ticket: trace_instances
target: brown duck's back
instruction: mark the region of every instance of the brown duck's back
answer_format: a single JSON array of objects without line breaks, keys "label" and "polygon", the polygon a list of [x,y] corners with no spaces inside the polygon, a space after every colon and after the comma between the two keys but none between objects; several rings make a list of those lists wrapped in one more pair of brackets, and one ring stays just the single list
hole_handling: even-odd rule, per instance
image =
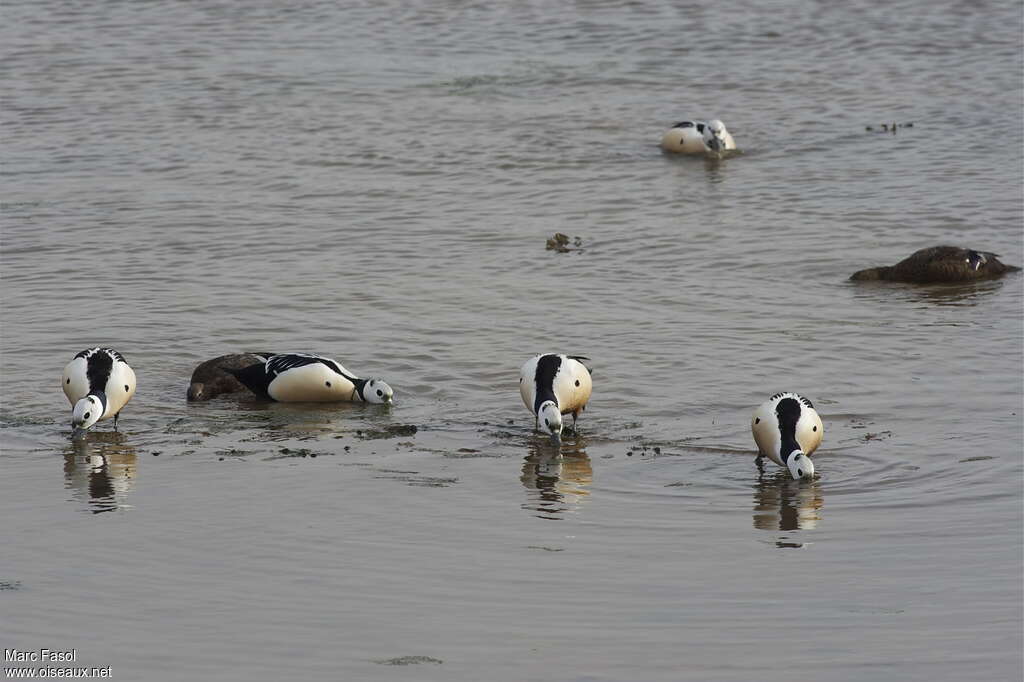
[{"label": "brown duck's back", "polygon": [[239,380],[225,370],[230,369],[240,369],[265,362],[262,358],[253,354],[242,353],[224,355],[204,362],[197,366],[193,373],[187,395],[188,400],[207,400],[221,394],[238,392],[249,390]]},{"label": "brown duck's back", "polygon": [[[862,270],[853,274],[850,279],[854,281],[865,281],[878,280],[920,283],[964,282],[998,277],[1009,272],[1020,270],[1020,268],[1002,263],[994,253],[974,251],[969,249],[951,246],[937,246],[919,250],[893,266],[884,266]],[[975,269],[971,258],[977,260],[980,255],[985,260]]]}]

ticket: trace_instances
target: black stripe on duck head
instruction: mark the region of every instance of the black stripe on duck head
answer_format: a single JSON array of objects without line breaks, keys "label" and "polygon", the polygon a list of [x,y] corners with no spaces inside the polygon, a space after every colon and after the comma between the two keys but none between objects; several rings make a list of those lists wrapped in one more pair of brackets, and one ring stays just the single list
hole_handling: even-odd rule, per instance
[{"label": "black stripe on duck head", "polygon": [[801,401],[797,398],[791,397],[785,397],[777,403],[775,409],[780,435],[780,458],[785,463],[791,474],[795,479],[810,478],[814,473],[814,465],[808,456],[804,454],[796,438],[796,431],[797,425],[802,415]]}]

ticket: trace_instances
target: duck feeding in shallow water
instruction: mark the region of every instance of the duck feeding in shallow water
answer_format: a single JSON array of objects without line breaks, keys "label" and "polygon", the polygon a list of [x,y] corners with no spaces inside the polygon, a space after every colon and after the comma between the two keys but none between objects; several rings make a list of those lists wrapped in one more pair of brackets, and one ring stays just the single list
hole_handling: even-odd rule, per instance
[{"label": "duck feeding in shallow water", "polygon": [[919,250],[892,266],[881,266],[857,271],[850,277],[850,281],[889,281],[926,284],[935,283],[955,283],[997,278],[1011,272],[1020,271],[1020,267],[1005,264],[998,260],[997,254],[952,246],[936,246]]},{"label": "duck feeding in shallow water", "polygon": [[136,392],[136,375],[120,353],[110,348],[95,347],[79,352],[65,367],[62,376],[62,388],[73,409],[72,420],[73,438],[81,438],[96,422],[112,418],[116,431],[118,414]]},{"label": "duck feeding in shallow water", "polygon": [[521,397],[525,405],[535,416],[535,427],[551,435],[552,439],[559,441],[563,430],[562,415],[572,414],[574,429],[579,413],[584,410],[592,392],[591,371],[583,362],[590,360],[582,356],[569,356],[561,354],[545,354],[532,357],[524,363],[521,369],[519,382]]},{"label": "duck feeding in shallow water", "polygon": [[681,121],[664,134],[660,146],[667,151],[678,153],[693,154],[720,154],[725,151],[733,150],[737,148],[734,140],[722,121],[715,119],[706,122],[694,120]]},{"label": "duck feeding in shallow water", "polygon": [[273,354],[269,353],[255,353],[259,362],[241,369],[225,369],[258,396],[281,402],[325,402],[358,401],[380,404],[393,402],[393,389],[379,378],[360,379],[335,360],[314,354],[298,353]]},{"label": "duck feeding in shallow water", "polygon": [[228,371],[229,369],[238,370],[265,362],[259,356],[249,353],[223,355],[204,362],[197,366],[192,375],[186,395],[188,401],[192,402],[209,400],[219,395],[238,392],[247,391],[247,387]]},{"label": "duck feeding in shallow water", "polygon": [[758,457],[766,456],[778,465],[787,467],[794,479],[813,478],[815,468],[810,456],[820,445],[823,434],[823,423],[810,401],[797,393],[784,392],[775,394],[756,409],[751,422],[752,433],[759,450]]}]

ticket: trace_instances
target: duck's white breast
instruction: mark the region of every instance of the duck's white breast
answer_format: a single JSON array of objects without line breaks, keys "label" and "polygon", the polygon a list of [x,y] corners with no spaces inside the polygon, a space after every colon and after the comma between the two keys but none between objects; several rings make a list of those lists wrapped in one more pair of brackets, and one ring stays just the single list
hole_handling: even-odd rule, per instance
[{"label": "duck's white breast", "polygon": [[273,379],[268,388],[268,394],[275,400],[282,402],[333,402],[357,399],[354,383],[334,372],[322,363],[317,362],[286,370]]},{"label": "duck's white breast", "polygon": [[521,397],[526,407],[533,413],[534,408],[534,402],[536,394],[535,385],[536,367],[541,355],[536,355],[525,362],[521,369],[519,386]]},{"label": "duck's white breast", "polygon": [[589,400],[592,389],[592,380],[589,372],[582,363],[574,359],[563,356],[562,362],[556,375],[553,388],[559,403],[559,408],[563,414],[577,411],[583,408]]},{"label": "duck's white breast", "polygon": [[62,388],[67,398],[72,406],[87,395],[89,390],[89,384],[87,376],[87,360],[82,357],[76,357],[69,362],[65,367],[62,376]]},{"label": "duck's white breast", "polygon": [[752,417],[751,424],[752,433],[759,450],[760,454],[767,456],[774,462],[779,465],[783,464],[780,457],[781,441],[778,424],[777,417],[774,411],[774,401],[769,401],[759,406]]},{"label": "duck's white breast", "polygon": [[819,416],[815,410],[802,405],[801,417],[798,421],[795,435],[797,442],[800,446],[802,451],[807,455],[812,454],[819,446],[823,437],[823,424]]},{"label": "duck's white breast", "polygon": [[663,137],[661,143],[661,147],[669,151],[680,153],[694,153],[692,154],[704,153],[706,150],[702,135],[697,131],[695,127],[688,127],[686,128],[673,128],[666,132]]},{"label": "duck's white breast", "polygon": [[107,419],[118,413],[124,407],[134,394],[136,389],[136,376],[132,368],[126,363],[115,360],[114,364],[104,390],[107,396],[107,408],[101,419]]}]

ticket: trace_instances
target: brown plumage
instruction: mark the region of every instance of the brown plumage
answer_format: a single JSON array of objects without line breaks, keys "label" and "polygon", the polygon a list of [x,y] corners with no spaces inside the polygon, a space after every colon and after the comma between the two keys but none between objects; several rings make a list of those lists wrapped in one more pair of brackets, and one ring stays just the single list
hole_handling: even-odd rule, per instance
[{"label": "brown plumage", "polygon": [[1009,272],[1021,270],[1019,267],[1003,264],[994,253],[976,251],[969,249],[951,246],[937,246],[919,250],[893,266],[882,266],[858,271],[849,278],[854,281],[865,281],[880,280],[919,283],[965,282],[999,277]]},{"label": "brown plumage", "polygon": [[263,364],[264,360],[254,354],[229,354],[203,362],[193,372],[190,385],[187,391],[187,401],[201,401],[208,400],[220,394],[247,391],[247,387],[224,369],[241,369],[257,364]]}]

